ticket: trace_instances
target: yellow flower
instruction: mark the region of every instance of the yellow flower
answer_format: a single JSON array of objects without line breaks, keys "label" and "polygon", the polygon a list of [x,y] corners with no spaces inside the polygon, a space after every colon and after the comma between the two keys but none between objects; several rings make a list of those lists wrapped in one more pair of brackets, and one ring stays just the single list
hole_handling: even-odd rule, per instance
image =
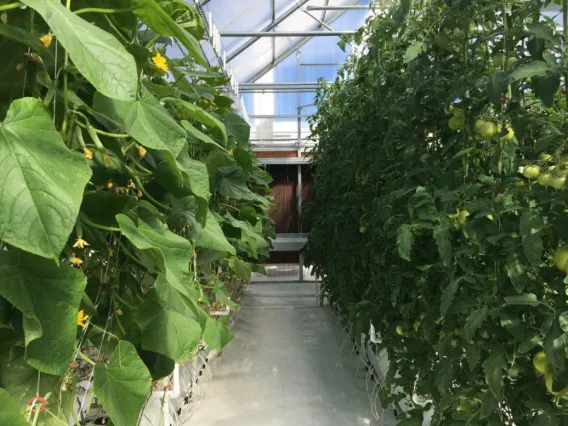
[{"label": "yellow flower", "polygon": [[169,68],[167,64],[167,60],[158,52],[152,59],[153,63],[157,66],[156,67],[165,72],[169,72]]},{"label": "yellow flower", "polygon": [[137,192],[137,197],[140,198],[144,195],[143,194],[141,190],[139,188]]},{"label": "yellow flower", "polygon": [[132,180],[130,180],[128,186],[127,184],[127,188],[134,189],[136,189],[136,186]]},{"label": "yellow flower", "polygon": [[84,148],[83,151],[84,151],[84,155],[87,160],[92,160],[93,158],[93,151],[88,148]]},{"label": "yellow flower", "polygon": [[72,247],[77,248],[83,249],[84,247],[89,246],[89,243],[82,239],[83,238],[78,238]]},{"label": "yellow flower", "polygon": [[77,315],[77,325],[83,327],[81,328],[86,328],[86,324],[89,319],[89,316],[84,314],[84,310],[80,310]]},{"label": "yellow flower", "polygon": [[109,165],[113,162],[112,161],[111,157],[107,154],[105,153],[104,157],[103,158],[104,163],[108,165]]},{"label": "yellow flower", "polygon": [[46,34],[42,36],[41,35],[40,40],[45,47],[48,48],[49,48],[51,44],[53,39],[53,35],[49,34]]},{"label": "yellow flower", "polygon": [[3,12],[0,16],[0,21],[1,19],[2,23],[7,24],[8,22],[8,16],[6,12]]},{"label": "yellow flower", "polygon": [[109,180],[106,185],[107,189],[111,189],[114,185],[112,181],[110,180]]},{"label": "yellow flower", "polygon": [[123,194],[127,192],[127,188],[126,187],[122,187],[118,186],[115,189],[115,193],[119,194]]},{"label": "yellow flower", "polygon": [[16,66],[16,70],[19,71],[20,71],[24,68],[24,64],[22,63],[18,63]]},{"label": "yellow flower", "polygon": [[147,150],[142,146],[139,146],[138,149],[138,154],[140,158],[142,158],[147,154]]},{"label": "yellow flower", "polygon": [[83,265],[83,260],[76,256],[74,252],[70,261],[73,266],[80,266],[82,263]]}]

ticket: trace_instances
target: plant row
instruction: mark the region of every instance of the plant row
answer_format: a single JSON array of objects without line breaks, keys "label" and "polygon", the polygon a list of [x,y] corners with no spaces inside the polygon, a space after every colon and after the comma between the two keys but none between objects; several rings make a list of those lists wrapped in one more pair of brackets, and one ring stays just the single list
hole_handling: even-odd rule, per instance
[{"label": "plant row", "polygon": [[87,424],[84,413],[102,405],[102,411],[93,417],[109,417],[116,426],[135,426],[154,382],[172,373],[175,364],[189,360],[205,345],[220,352],[233,337],[225,322],[214,313],[238,309],[233,292],[236,283],[248,280],[268,253],[273,227],[267,213],[270,206],[270,176],[259,167],[249,145],[250,127],[233,109],[233,98],[227,92],[228,79],[217,69],[208,67],[200,46],[205,24],[195,9],[180,0],[25,0],[18,2],[0,1],[0,51],[2,55],[0,90],[0,284],[0,425],[36,425]]},{"label": "plant row", "polygon": [[426,412],[433,408],[432,425],[568,425],[568,265],[567,114],[568,32],[560,33],[553,17],[567,25],[568,6],[549,8],[556,17],[542,13],[551,1],[529,0],[442,0],[420,1],[404,0],[387,9],[382,2],[375,2],[370,18],[352,41],[366,45],[365,53],[348,61],[335,82],[322,85],[317,98],[318,111],[310,123],[318,145],[315,151],[315,198],[307,213],[313,225],[304,256],[323,280],[323,294],[339,307],[356,332],[376,331],[377,349],[386,348],[391,365],[379,395],[384,406],[412,397],[412,408],[398,419],[401,426],[421,425]]}]

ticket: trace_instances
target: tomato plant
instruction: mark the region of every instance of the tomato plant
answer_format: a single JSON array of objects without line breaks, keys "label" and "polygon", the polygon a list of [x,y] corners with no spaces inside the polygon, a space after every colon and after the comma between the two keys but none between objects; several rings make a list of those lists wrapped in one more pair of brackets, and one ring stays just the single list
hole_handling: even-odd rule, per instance
[{"label": "tomato plant", "polygon": [[[272,223],[267,214],[270,205],[269,176],[259,167],[249,145],[250,127],[233,109],[233,99],[227,94],[228,80],[217,68],[209,68],[199,46],[205,26],[197,11],[180,0],[66,0],[24,0],[20,2],[0,1],[0,51],[2,55],[0,94],[0,284],[0,414],[1,424],[67,424],[71,417],[79,424],[74,408],[77,382],[93,381],[92,390],[115,425],[133,426],[155,381],[172,373],[175,364],[192,358],[203,343],[220,352],[233,337],[225,322],[210,314],[223,308],[239,309],[231,295],[231,283],[248,280],[268,254]],[[172,43],[181,54],[169,59]]]},{"label": "tomato plant", "polygon": [[[304,257],[322,278],[323,293],[339,307],[356,332],[368,332],[371,323],[382,339],[376,351],[386,347],[391,364],[380,394],[383,406],[413,395],[428,404],[416,405],[398,420],[400,425],[420,425],[425,411],[434,408],[433,425],[568,425],[568,401],[564,392],[567,385],[568,309],[565,247],[568,240],[568,192],[565,187],[568,123],[566,119],[566,37],[558,32],[554,21],[540,12],[550,2],[535,0],[433,0],[428,2],[404,0],[389,9],[382,4],[355,37],[355,43],[365,43],[367,52],[350,60],[333,83],[323,84],[317,96],[317,112],[310,121],[317,144],[313,163],[317,176],[314,201],[308,211],[312,227]],[[358,232],[363,217],[367,232]]]}]

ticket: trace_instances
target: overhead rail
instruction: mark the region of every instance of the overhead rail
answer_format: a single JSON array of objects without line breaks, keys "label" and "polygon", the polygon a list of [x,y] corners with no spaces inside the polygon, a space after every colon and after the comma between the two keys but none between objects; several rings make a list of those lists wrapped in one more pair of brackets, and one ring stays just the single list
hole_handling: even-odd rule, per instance
[{"label": "overhead rail", "polygon": [[[272,30],[275,28],[299,9],[310,0],[300,0],[294,5],[290,8],[268,25],[262,29],[262,32],[267,32]],[[234,59],[258,41],[262,37],[257,37],[248,41],[238,48],[233,52],[228,55],[227,59],[228,63]]]},{"label": "overhead rail", "polygon": [[311,11],[317,11],[338,10],[368,10],[372,7],[369,5],[357,5],[353,6],[348,5],[344,6],[310,6],[306,7],[306,10]]},{"label": "overhead rail", "polygon": [[305,37],[328,36],[337,36],[352,35],[356,34],[356,31],[291,31],[269,32],[261,31],[259,32],[235,31],[220,32],[221,37],[233,37],[237,38],[248,37]]},{"label": "overhead rail", "polygon": [[240,85],[240,89],[242,93],[251,92],[295,92],[314,92],[320,87],[319,83],[244,83]]}]

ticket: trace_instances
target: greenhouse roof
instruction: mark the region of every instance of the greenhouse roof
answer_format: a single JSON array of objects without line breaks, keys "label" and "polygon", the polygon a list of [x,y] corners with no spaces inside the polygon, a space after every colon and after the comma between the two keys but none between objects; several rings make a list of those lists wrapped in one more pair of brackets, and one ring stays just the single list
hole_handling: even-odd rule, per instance
[{"label": "greenhouse roof", "polygon": [[[339,65],[343,63],[349,50],[345,53],[337,45],[340,37],[324,34],[331,32],[355,31],[363,24],[369,12],[369,0],[199,0],[204,12],[220,32],[221,48],[226,54],[227,63],[240,83],[253,83],[258,81],[270,71],[282,64],[281,68],[291,68],[288,72],[276,73],[273,82],[315,82],[318,77],[329,78],[334,76]],[[258,32],[321,32],[319,36],[297,34],[293,36],[263,37],[258,38],[241,36],[233,38],[235,32],[243,33]],[[295,63],[296,52],[301,48],[302,62],[306,64],[315,64],[311,72],[302,72],[302,78],[298,81]],[[294,67],[285,61],[290,57],[294,57]],[[334,7],[349,7],[340,10]]]}]

